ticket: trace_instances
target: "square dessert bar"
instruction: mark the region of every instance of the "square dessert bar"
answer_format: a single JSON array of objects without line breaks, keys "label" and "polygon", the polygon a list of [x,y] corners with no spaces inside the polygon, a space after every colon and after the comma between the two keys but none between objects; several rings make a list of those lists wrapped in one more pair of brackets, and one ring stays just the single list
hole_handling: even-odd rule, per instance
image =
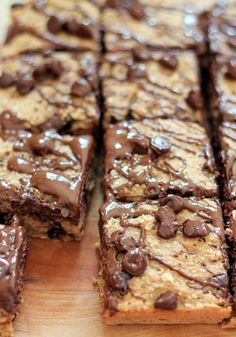
[{"label": "square dessert bar", "polygon": [[4,214],[15,212],[19,219],[21,224],[25,226],[31,236],[42,238],[57,238],[64,241],[73,239],[80,240],[83,234],[89,198],[94,185],[92,173],[92,169],[90,165],[94,157],[94,140],[92,136],[61,136],[54,131],[49,131],[39,134],[32,134],[28,132],[18,130],[15,136],[16,140],[12,140],[12,135],[4,134],[4,140],[0,138],[0,212]]},{"label": "square dessert bar", "polygon": [[22,288],[24,267],[27,250],[27,242],[25,229],[19,226],[16,217],[9,225],[0,225],[0,337],[13,337],[13,330],[12,321],[17,313],[17,308],[21,300],[21,292]]},{"label": "square dessert bar", "polygon": [[208,28],[208,37],[209,49],[211,53],[215,54],[225,54],[231,56],[235,56],[236,46],[236,1],[234,0],[232,1],[226,1],[218,2],[218,5],[215,6],[210,13],[209,17]]},{"label": "square dessert bar", "polygon": [[228,321],[226,327],[236,327],[236,201],[226,202],[224,210],[227,221],[226,235],[227,235],[229,241],[228,246],[229,244],[228,254],[229,252],[230,266],[230,290],[231,288],[233,307],[232,305],[233,311],[232,316],[229,322]]},{"label": "square dessert bar", "polygon": [[144,47],[135,47],[132,52],[117,52],[105,54],[100,72],[101,77],[103,81],[103,93],[105,104],[105,125],[111,122],[126,120],[132,118],[139,120],[146,118],[163,117],[176,117],[180,119],[186,119],[203,123],[203,103],[199,80],[199,70],[197,60],[195,54],[190,51],[174,51],[168,52],[159,51],[151,52]]},{"label": "square dessert bar", "polygon": [[[96,130],[99,120],[99,111],[97,103],[98,87],[97,67],[98,65],[98,55],[92,52],[69,53],[65,52],[51,52],[32,54],[25,54],[9,57],[0,57],[0,116],[2,124],[6,125],[10,121],[5,121],[4,113],[9,110],[14,117],[15,123],[21,124],[24,129],[31,130],[37,132],[48,129],[64,129],[69,133],[79,134],[84,133],[90,133]],[[14,124],[9,126],[14,129]]]},{"label": "square dessert bar", "polygon": [[233,56],[220,55],[216,55],[212,61],[210,69],[210,73],[212,81],[211,86],[211,94],[212,98],[211,105],[212,113],[215,118],[219,120],[228,121],[236,121],[236,101],[235,97],[236,93],[236,58]]},{"label": "square dessert bar", "polygon": [[225,122],[221,125],[219,135],[220,139],[221,157],[222,162],[223,176],[224,194],[227,199],[236,199],[236,123]]},{"label": "square dessert bar", "polygon": [[7,38],[8,52],[9,54],[27,51],[35,51],[49,49],[56,49],[63,50],[67,49],[100,51],[100,45],[99,20],[100,16],[98,6],[91,1],[86,0],[74,1],[66,1],[48,0],[44,1],[36,0],[34,1],[29,1],[25,4],[17,4],[12,6],[11,14],[12,22]]},{"label": "square dessert bar", "polygon": [[201,54],[205,49],[205,45],[203,35],[197,17],[194,13],[183,10],[164,7],[153,6],[148,4],[146,6],[142,4],[138,1],[125,1],[120,3],[119,1],[107,1],[102,13],[102,24],[105,34],[104,38],[106,51],[110,51],[131,50],[136,47],[145,46],[154,49],[160,48],[167,49],[171,48],[186,49],[192,48]]},{"label": "square dessert bar", "polygon": [[212,152],[208,138],[203,128],[197,123],[166,119],[156,119],[154,120],[132,121],[120,123],[108,127],[105,136],[105,193],[107,197],[112,196],[121,201],[138,201],[153,198],[159,198],[164,196],[170,192],[174,192],[180,195],[211,196],[216,196],[218,192],[216,181],[216,171]]},{"label": "square dessert bar", "polygon": [[231,313],[228,296],[227,258],[225,250],[224,231],[220,204],[213,199],[195,198],[185,198],[173,195],[169,195],[161,201],[149,201],[137,203],[122,203],[110,201],[104,204],[100,211],[101,217],[100,225],[101,247],[101,275],[100,288],[104,303],[104,309],[103,318],[107,324],[167,324],[218,323],[229,317]]}]

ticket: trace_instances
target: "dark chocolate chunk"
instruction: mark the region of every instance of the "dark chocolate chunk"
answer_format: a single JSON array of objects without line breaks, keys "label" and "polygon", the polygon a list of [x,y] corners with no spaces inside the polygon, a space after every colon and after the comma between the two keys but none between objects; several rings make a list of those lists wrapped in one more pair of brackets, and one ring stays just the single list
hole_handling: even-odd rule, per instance
[{"label": "dark chocolate chunk", "polygon": [[84,79],[82,78],[72,84],[71,89],[71,94],[74,96],[83,97],[91,93],[91,87],[89,83]]},{"label": "dark chocolate chunk", "polygon": [[227,69],[225,75],[228,78],[234,80],[236,80],[236,58],[230,58],[232,59],[228,60],[227,65],[226,63]]},{"label": "dark chocolate chunk", "polygon": [[50,239],[59,238],[61,236],[65,235],[65,231],[60,227],[54,227],[50,229],[49,229],[47,233],[47,234]]},{"label": "dark chocolate chunk", "polygon": [[78,26],[77,35],[78,35],[82,38],[89,39],[93,39],[94,35],[93,37],[93,32],[91,27],[87,24],[83,23],[79,23]]},{"label": "dark chocolate chunk", "polygon": [[171,195],[166,198],[167,203],[166,204],[167,206],[174,210],[175,213],[178,213],[183,210],[184,206],[184,204],[182,198],[174,195]]},{"label": "dark chocolate chunk", "polygon": [[53,15],[53,16],[50,17],[47,24],[48,31],[54,34],[57,33],[62,30],[63,25],[63,21],[59,18],[58,17]]},{"label": "dark chocolate chunk", "polygon": [[174,310],[177,308],[177,304],[178,298],[177,300],[177,295],[175,292],[171,291],[167,291],[163,293],[156,299],[154,304],[155,308],[167,310]]},{"label": "dark chocolate chunk", "polygon": [[159,63],[163,66],[169,69],[172,69],[173,70],[177,68],[178,64],[178,60],[177,58],[174,54],[170,53],[167,53],[165,54],[160,58]]},{"label": "dark chocolate chunk", "polygon": [[143,46],[138,46],[133,49],[133,56],[135,60],[140,61],[145,61],[149,59],[150,58],[150,54],[147,49]]},{"label": "dark chocolate chunk", "polygon": [[134,1],[130,2],[130,3],[128,7],[128,10],[131,16],[136,19],[138,20],[142,20],[145,16],[145,14],[143,8],[138,1]]},{"label": "dark chocolate chunk", "polygon": [[79,25],[77,21],[73,18],[72,19],[66,22],[65,27],[66,25],[66,29],[69,33],[73,34],[77,34],[79,29]]},{"label": "dark chocolate chunk", "polygon": [[206,223],[203,219],[187,219],[183,224],[183,233],[188,237],[203,237],[207,235],[208,235],[209,231],[210,231],[209,228]]},{"label": "dark chocolate chunk", "polygon": [[37,81],[41,82],[46,80],[47,79],[49,74],[48,74],[45,64],[44,64],[37,66],[34,70],[32,76],[33,74],[33,78]]},{"label": "dark chocolate chunk", "polygon": [[169,151],[171,147],[171,145],[168,139],[165,138],[160,136],[154,136],[156,137],[152,137],[150,142],[151,148],[156,154],[160,155],[165,153]]},{"label": "dark chocolate chunk", "polygon": [[130,278],[130,277],[127,273],[118,271],[115,272],[108,275],[106,278],[108,286],[109,286],[113,289],[119,291],[119,293],[123,295],[127,293],[128,287],[128,281]]},{"label": "dark chocolate chunk", "polygon": [[124,256],[122,262],[122,266],[125,271],[129,274],[133,276],[138,276],[142,274],[143,274],[146,269],[147,265],[147,259],[142,249],[140,248],[131,248]]},{"label": "dark chocolate chunk", "polygon": [[4,71],[1,73],[0,80],[0,87],[5,88],[9,87],[13,85],[15,81],[15,78],[10,74]]},{"label": "dark chocolate chunk", "polygon": [[200,90],[196,89],[195,90],[191,90],[188,95],[186,99],[187,104],[194,109],[198,109],[202,108],[203,105],[202,98]]},{"label": "dark chocolate chunk", "polygon": [[54,77],[58,77],[63,73],[64,69],[62,63],[58,60],[52,60],[46,63],[47,72],[48,70]]},{"label": "dark chocolate chunk", "polygon": [[16,81],[16,86],[18,91],[21,95],[25,95],[29,93],[34,87],[34,81],[31,75],[29,74],[19,74],[19,75]]},{"label": "dark chocolate chunk", "polygon": [[119,251],[123,252],[127,252],[129,249],[134,248],[137,246],[137,243],[133,237],[125,235],[125,234],[118,231],[116,231],[112,233],[111,237],[112,243],[113,241],[115,245],[118,250]]},{"label": "dark chocolate chunk", "polygon": [[161,238],[166,239],[172,238],[176,235],[178,227],[178,224],[176,220],[176,216],[175,213],[172,208],[171,208],[167,206],[163,206],[158,209],[157,215],[158,221],[158,234]]},{"label": "dark chocolate chunk", "polygon": [[128,71],[127,76],[129,80],[141,79],[146,77],[146,69],[144,64],[135,64],[131,66]]}]

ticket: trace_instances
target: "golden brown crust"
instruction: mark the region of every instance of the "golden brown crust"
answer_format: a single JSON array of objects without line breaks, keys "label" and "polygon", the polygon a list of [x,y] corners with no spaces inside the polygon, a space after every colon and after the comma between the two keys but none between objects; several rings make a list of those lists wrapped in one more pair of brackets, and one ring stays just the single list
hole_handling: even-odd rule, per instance
[{"label": "golden brown crust", "polygon": [[108,312],[104,312],[102,317],[104,322],[109,325],[126,324],[210,324],[221,323],[225,319],[229,318],[231,314],[231,311],[229,307],[227,308],[221,307],[215,308],[208,306],[210,307],[199,308],[193,309],[181,308],[174,311],[170,311],[158,309],[149,310],[132,312],[127,311],[125,312],[116,312],[114,315],[110,316]]}]

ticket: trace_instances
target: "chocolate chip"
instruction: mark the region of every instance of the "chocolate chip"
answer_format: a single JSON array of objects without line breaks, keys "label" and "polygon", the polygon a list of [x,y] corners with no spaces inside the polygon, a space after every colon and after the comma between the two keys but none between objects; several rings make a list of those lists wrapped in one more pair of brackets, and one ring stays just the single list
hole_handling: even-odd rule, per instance
[{"label": "chocolate chip", "polygon": [[128,287],[128,281],[130,278],[130,277],[127,273],[118,271],[115,272],[107,275],[109,276],[106,277],[107,285],[109,286],[113,289],[118,291],[123,295],[127,293]]},{"label": "chocolate chip", "polygon": [[187,219],[183,224],[183,233],[188,237],[202,237],[206,236],[209,232],[210,230],[209,228],[203,219]]},{"label": "chocolate chip", "polygon": [[129,69],[127,75],[128,79],[131,80],[145,78],[146,76],[146,69],[144,64],[139,64],[135,65],[132,65]]},{"label": "chocolate chip", "polygon": [[52,60],[46,63],[46,68],[54,77],[58,77],[63,73],[64,69],[62,63],[58,60]]},{"label": "chocolate chip", "polygon": [[106,3],[106,5],[107,7],[116,8],[120,7],[120,0],[107,0]]},{"label": "chocolate chip", "polygon": [[48,77],[47,69],[46,68],[45,64],[43,64],[38,66],[34,69],[34,70],[32,75],[35,80],[40,82],[45,81]]},{"label": "chocolate chip", "polygon": [[156,299],[154,304],[155,308],[157,308],[167,310],[174,310],[177,308],[177,304],[178,298],[177,300],[177,295],[175,292],[171,291],[167,291],[163,293]]},{"label": "chocolate chip", "polygon": [[161,238],[166,239],[172,238],[176,235],[178,227],[178,224],[176,220],[176,216],[172,208],[171,208],[167,206],[163,206],[158,209],[157,215],[158,223],[158,234]]},{"label": "chocolate chip", "polygon": [[181,197],[176,196],[172,195],[173,196],[168,196],[166,199],[167,203],[166,204],[167,206],[174,210],[175,213],[178,213],[183,210],[184,206],[184,203]]},{"label": "chocolate chip", "polygon": [[151,148],[155,153],[159,155],[164,154],[170,150],[171,146],[171,144],[168,139],[160,136],[156,136],[152,138],[151,137],[150,144]]},{"label": "chocolate chip", "polygon": [[79,25],[77,21],[73,18],[70,20],[69,20],[65,23],[65,27],[68,32],[72,34],[77,34],[79,29]]},{"label": "chocolate chip", "polygon": [[73,83],[71,87],[71,95],[81,97],[83,97],[90,94],[91,92],[91,88],[90,84],[84,79],[82,78],[76,82]]},{"label": "chocolate chip", "polygon": [[14,77],[12,75],[8,73],[3,71],[1,74],[0,79],[0,87],[5,88],[9,87],[13,85],[15,81]]},{"label": "chocolate chip", "polygon": [[150,55],[147,49],[143,46],[138,46],[140,47],[135,47],[133,50],[133,56],[135,60],[140,61],[144,61],[149,59],[150,57]]},{"label": "chocolate chip", "polygon": [[190,91],[186,99],[187,104],[194,109],[198,109],[202,108],[203,104],[202,100],[202,96],[200,90],[196,89],[194,91],[194,89]]},{"label": "chocolate chip", "polygon": [[18,91],[21,95],[25,95],[27,94],[33,89],[34,85],[34,81],[31,75],[27,74],[20,74],[17,79],[16,82],[16,86]]},{"label": "chocolate chip", "polygon": [[168,53],[164,54],[159,60],[159,63],[166,68],[173,70],[177,68],[178,64],[178,60],[176,56],[174,54],[170,53]]},{"label": "chocolate chip", "polygon": [[78,35],[82,38],[89,39],[93,39],[93,32],[91,27],[87,24],[83,23],[79,23],[78,26],[77,35]]},{"label": "chocolate chip", "polygon": [[131,16],[137,20],[142,20],[145,16],[145,14],[143,8],[139,3],[138,1],[133,1],[135,2],[131,2],[128,7],[128,10]]},{"label": "chocolate chip", "polygon": [[227,63],[227,65],[226,63],[227,69],[225,75],[228,78],[234,80],[236,80],[236,58],[231,58]]},{"label": "chocolate chip", "polygon": [[50,17],[47,23],[47,25],[48,31],[54,34],[55,34],[62,30],[63,24],[62,20],[56,16],[55,17],[54,15]]},{"label": "chocolate chip", "polygon": [[58,238],[59,237],[65,235],[65,231],[60,227],[54,227],[56,228],[52,228],[48,230],[47,234],[50,239]]},{"label": "chocolate chip", "polygon": [[142,249],[138,248],[131,248],[124,256],[122,262],[122,266],[125,271],[129,274],[133,276],[138,276],[142,274],[143,274],[146,269],[147,265],[147,259]]},{"label": "chocolate chip", "polygon": [[112,233],[111,238],[112,241],[115,245],[118,251],[123,252],[125,252],[132,248],[136,247],[137,245],[137,243],[134,238],[118,231],[116,231]]}]

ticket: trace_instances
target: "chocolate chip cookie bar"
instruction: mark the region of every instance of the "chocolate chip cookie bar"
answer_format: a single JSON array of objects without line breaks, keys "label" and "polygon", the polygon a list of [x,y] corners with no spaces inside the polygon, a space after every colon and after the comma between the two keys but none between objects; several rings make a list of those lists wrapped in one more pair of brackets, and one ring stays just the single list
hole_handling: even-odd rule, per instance
[{"label": "chocolate chip cookie bar", "polygon": [[94,185],[92,171],[90,165],[94,157],[94,140],[92,136],[81,136],[73,137],[68,135],[61,136],[53,130],[38,134],[32,134],[29,132],[17,130],[17,134],[5,133],[0,140],[0,212],[4,214],[15,212],[19,219],[21,224],[27,229],[29,234],[34,237],[45,238],[57,238],[64,241],[69,240],[80,240],[83,234],[89,198]]},{"label": "chocolate chip cookie bar", "polygon": [[211,94],[212,98],[211,103],[212,114],[215,119],[226,121],[236,121],[236,102],[235,98],[236,90],[236,58],[233,56],[220,55],[216,55],[211,63],[210,72],[212,84],[211,85]]},{"label": "chocolate chip cookie bar", "polygon": [[195,121],[203,123],[204,119],[202,94],[200,88],[198,63],[195,55],[192,51],[151,52],[144,47],[135,47],[132,52],[117,52],[105,54],[100,72],[103,85],[103,93],[105,106],[104,123],[106,125],[113,122],[131,119],[141,120],[145,118],[151,119],[157,117],[175,117],[181,119]]},{"label": "chocolate chip cookie bar", "polygon": [[[74,134],[91,133],[96,130],[99,120],[99,110],[97,104],[98,82],[97,73],[98,55],[91,52],[70,53],[64,52],[46,52],[38,54],[22,54],[17,56],[7,57],[0,57],[0,124],[11,129],[20,124],[22,128],[36,132],[49,129],[63,130]],[[10,120],[5,120],[6,111],[10,112],[14,122],[9,125]]]},{"label": "chocolate chip cookie bar", "polygon": [[21,300],[20,294],[22,289],[24,267],[27,250],[27,242],[25,229],[19,226],[16,218],[15,217],[9,225],[0,225],[0,337],[13,337],[13,329],[12,322],[17,312],[17,308]]},{"label": "chocolate chip cookie bar", "polygon": [[66,1],[48,0],[44,1],[36,0],[34,1],[29,1],[25,4],[21,4],[13,5],[11,12],[12,24],[9,30],[7,41],[8,55],[29,51],[35,51],[49,49],[56,49],[63,50],[67,49],[100,51],[99,18],[100,16],[98,6],[92,2],[87,0],[73,1]]},{"label": "chocolate chip cookie bar", "polygon": [[221,125],[219,134],[220,138],[221,156],[223,173],[224,190],[224,194],[227,199],[236,199],[236,123],[225,122]]},{"label": "chocolate chip cookie bar", "polygon": [[156,119],[154,120],[132,121],[119,123],[108,127],[105,136],[105,193],[107,197],[114,197],[118,200],[125,201],[138,201],[153,198],[159,198],[164,196],[170,192],[174,192],[180,195],[211,196],[216,196],[218,192],[216,181],[216,173],[214,161],[208,138],[203,128],[197,123],[166,119]]},{"label": "chocolate chip cookie bar", "polygon": [[151,4],[143,5],[138,0],[134,1],[113,1],[108,0],[105,7],[102,12],[102,24],[104,31],[105,49],[109,51],[131,50],[136,47],[145,46],[154,49],[160,48],[167,49],[171,48],[186,49],[195,49],[198,53],[202,53],[205,49],[204,38],[196,15],[187,11],[163,7],[153,6]]},{"label": "chocolate chip cookie bar", "polygon": [[173,195],[169,195],[161,201],[149,201],[137,203],[125,203],[110,201],[104,204],[100,211],[101,217],[100,226],[101,248],[101,277],[100,284],[101,294],[104,301],[104,321],[109,324],[167,324],[218,323],[231,316],[231,308],[229,304],[228,293],[227,259],[225,251],[224,232],[220,203],[212,199],[196,198],[185,198]]}]

